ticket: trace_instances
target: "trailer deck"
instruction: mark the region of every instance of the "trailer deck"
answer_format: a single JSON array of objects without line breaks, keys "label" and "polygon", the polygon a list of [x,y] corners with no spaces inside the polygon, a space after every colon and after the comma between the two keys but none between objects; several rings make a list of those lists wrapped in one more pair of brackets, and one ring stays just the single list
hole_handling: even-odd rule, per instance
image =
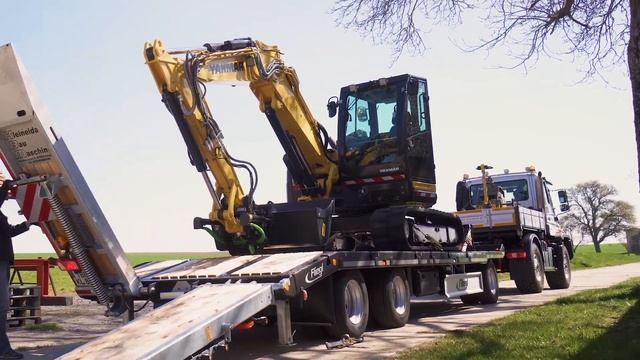
[{"label": "trailer deck", "polygon": [[143,286],[156,289],[158,295],[166,299],[172,298],[169,293],[176,296],[189,290],[193,287],[185,287],[185,282],[194,287],[204,283],[248,282],[269,283],[278,283],[284,280],[289,281],[289,287],[285,294],[291,296],[338,271],[354,269],[365,269],[403,267],[421,267],[483,264],[489,260],[502,258],[505,254],[501,251],[463,252],[421,251],[364,251],[352,252],[330,251],[253,255],[197,260],[173,260],[145,263],[135,268]]},{"label": "trailer deck", "polygon": [[[238,256],[234,257],[193,260],[171,260],[146,263],[134,268],[144,285],[157,289],[156,301],[169,301],[150,313],[122,327],[63,356],[63,360],[112,358],[168,360],[186,358],[218,340],[230,341],[229,330],[270,306],[276,305],[278,337],[280,344],[292,343],[291,323],[288,294],[294,294],[338,271],[349,269],[482,264],[490,259],[503,257],[503,252],[392,252],[317,252]],[[460,275],[449,275],[445,281],[444,295],[452,297],[467,293],[454,289]],[[479,291],[470,284],[469,292]],[[470,273],[472,277],[479,278],[479,273]]]}]

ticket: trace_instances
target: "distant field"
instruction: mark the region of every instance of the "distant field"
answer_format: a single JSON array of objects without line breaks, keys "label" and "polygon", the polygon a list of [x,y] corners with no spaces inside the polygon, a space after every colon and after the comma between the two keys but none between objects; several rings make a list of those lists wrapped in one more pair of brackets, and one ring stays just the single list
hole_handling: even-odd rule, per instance
[{"label": "distant field", "polygon": [[[150,261],[156,261],[176,259],[196,259],[216,257],[228,256],[228,252],[178,252],[174,253],[129,253],[127,256],[131,264],[135,265]],[[50,273],[56,290],[58,294],[65,293],[74,293],[75,287],[69,276],[64,272],[57,268],[51,268]],[[55,257],[55,253],[23,253],[15,255],[17,259],[33,259],[40,258],[47,259],[50,257]],[[22,281],[26,283],[35,283],[36,279],[35,272],[29,271],[21,272]],[[53,289],[50,285],[49,293],[53,295]],[[18,282],[18,277],[14,276],[14,283]]]},{"label": "distant field", "polygon": [[[589,245],[580,246],[577,250],[574,259],[572,259],[572,268],[575,270],[624,264],[634,262],[640,262],[640,255],[627,254],[626,249],[623,244],[606,244],[602,246],[602,254],[595,253],[593,246]],[[214,257],[228,256],[227,252],[178,252],[176,253],[131,253],[127,254],[130,262],[134,265],[140,264],[149,261],[155,261],[175,259],[196,259]],[[74,285],[68,275],[64,272],[54,267],[50,272],[56,289],[59,293],[72,293],[74,290]],[[16,258],[48,258],[56,255],[52,253],[24,253],[20,254],[16,254]],[[35,273],[31,272],[24,272],[23,277],[24,282],[35,282]],[[510,275],[501,273],[499,276],[500,280],[508,280]]]}]

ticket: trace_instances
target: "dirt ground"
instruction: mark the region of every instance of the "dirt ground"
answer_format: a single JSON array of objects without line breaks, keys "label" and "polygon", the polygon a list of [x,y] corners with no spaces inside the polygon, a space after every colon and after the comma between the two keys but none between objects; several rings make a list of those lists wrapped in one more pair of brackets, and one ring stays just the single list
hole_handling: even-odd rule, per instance
[{"label": "dirt ground", "polygon": [[[57,324],[60,329],[52,331],[40,330],[26,330],[22,327],[10,328],[8,333],[13,349],[22,350],[79,343],[84,343],[112,330],[123,324],[123,317],[114,318],[104,316],[105,308],[97,303],[74,296],[73,305],[67,306],[43,306],[41,311],[42,323],[48,323]],[[150,305],[137,315],[150,310]],[[137,308],[141,306],[144,302],[136,303]],[[34,323],[30,320],[28,324]]]}]

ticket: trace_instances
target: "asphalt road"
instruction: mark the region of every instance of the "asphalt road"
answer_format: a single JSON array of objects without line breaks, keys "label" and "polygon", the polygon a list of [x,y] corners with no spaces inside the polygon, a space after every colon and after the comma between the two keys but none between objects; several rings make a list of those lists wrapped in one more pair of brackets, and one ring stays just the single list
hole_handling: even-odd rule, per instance
[{"label": "asphalt road", "polygon": [[[365,341],[352,347],[335,350],[326,350],[323,340],[318,340],[323,333],[319,329],[307,328],[299,329],[294,337],[297,345],[286,347],[277,345],[277,337],[276,328],[257,328],[247,331],[233,333],[230,351],[216,353],[215,359],[261,358],[266,359],[366,359],[376,359],[388,357],[412,347],[429,343],[451,331],[465,330],[475,325],[508,315],[514,312],[545,303],[583,290],[609,287],[632,277],[640,277],[640,263],[573,272],[572,286],[565,290],[546,290],[539,294],[521,295],[515,288],[513,281],[500,282],[500,299],[498,304],[487,306],[465,306],[459,301],[429,301],[417,299],[412,302],[410,322],[403,328],[387,330],[378,330],[372,329],[365,334]],[[82,344],[81,343],[68,345],[25,351],[25,359],[53,359]]]}]

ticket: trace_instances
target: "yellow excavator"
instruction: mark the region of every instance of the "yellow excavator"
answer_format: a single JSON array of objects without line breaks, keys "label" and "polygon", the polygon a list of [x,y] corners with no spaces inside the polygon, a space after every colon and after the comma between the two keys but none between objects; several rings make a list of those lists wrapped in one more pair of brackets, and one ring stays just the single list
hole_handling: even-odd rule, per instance
[{"label": "yellow excavator", "polygon": [[[197,49],[176,51],[168,51],[160,40],[144,44],[144,56],[165,105],[174,118],[186,144],[191,162],[202,175],[214,202],[208,218],[194,218],[194,228],[207,230],[214,238],[218,250],[229,250],[231,255],[316,250],[460,250],[466,243],[462,225],[455,216],[429,208],[436,202],[435,170],[430,122],[427,83],[425,79],[409,75],[396,76],[342,87],[339,97],[330,97],[327,106],[329,117],[338,116],[338,141],[331,140],[327,131],[312,115],[300,91],[300,82],[293,68],[286,66],[277,47],[247,37],[218,43],[208,43]],[[284,150],[284,161],[290,178],[289,201],[284,203],[255,204],[254,196],[258,183],[258,173],[251,162],[235,158],[224,145],[220,126],[213,116],[205,98],[207,83],[229,83],[246,82],[258,101],[260,111],[264,113]],[[243,189],[236,171],[247,171],[249,176],[249,190]]]}]

